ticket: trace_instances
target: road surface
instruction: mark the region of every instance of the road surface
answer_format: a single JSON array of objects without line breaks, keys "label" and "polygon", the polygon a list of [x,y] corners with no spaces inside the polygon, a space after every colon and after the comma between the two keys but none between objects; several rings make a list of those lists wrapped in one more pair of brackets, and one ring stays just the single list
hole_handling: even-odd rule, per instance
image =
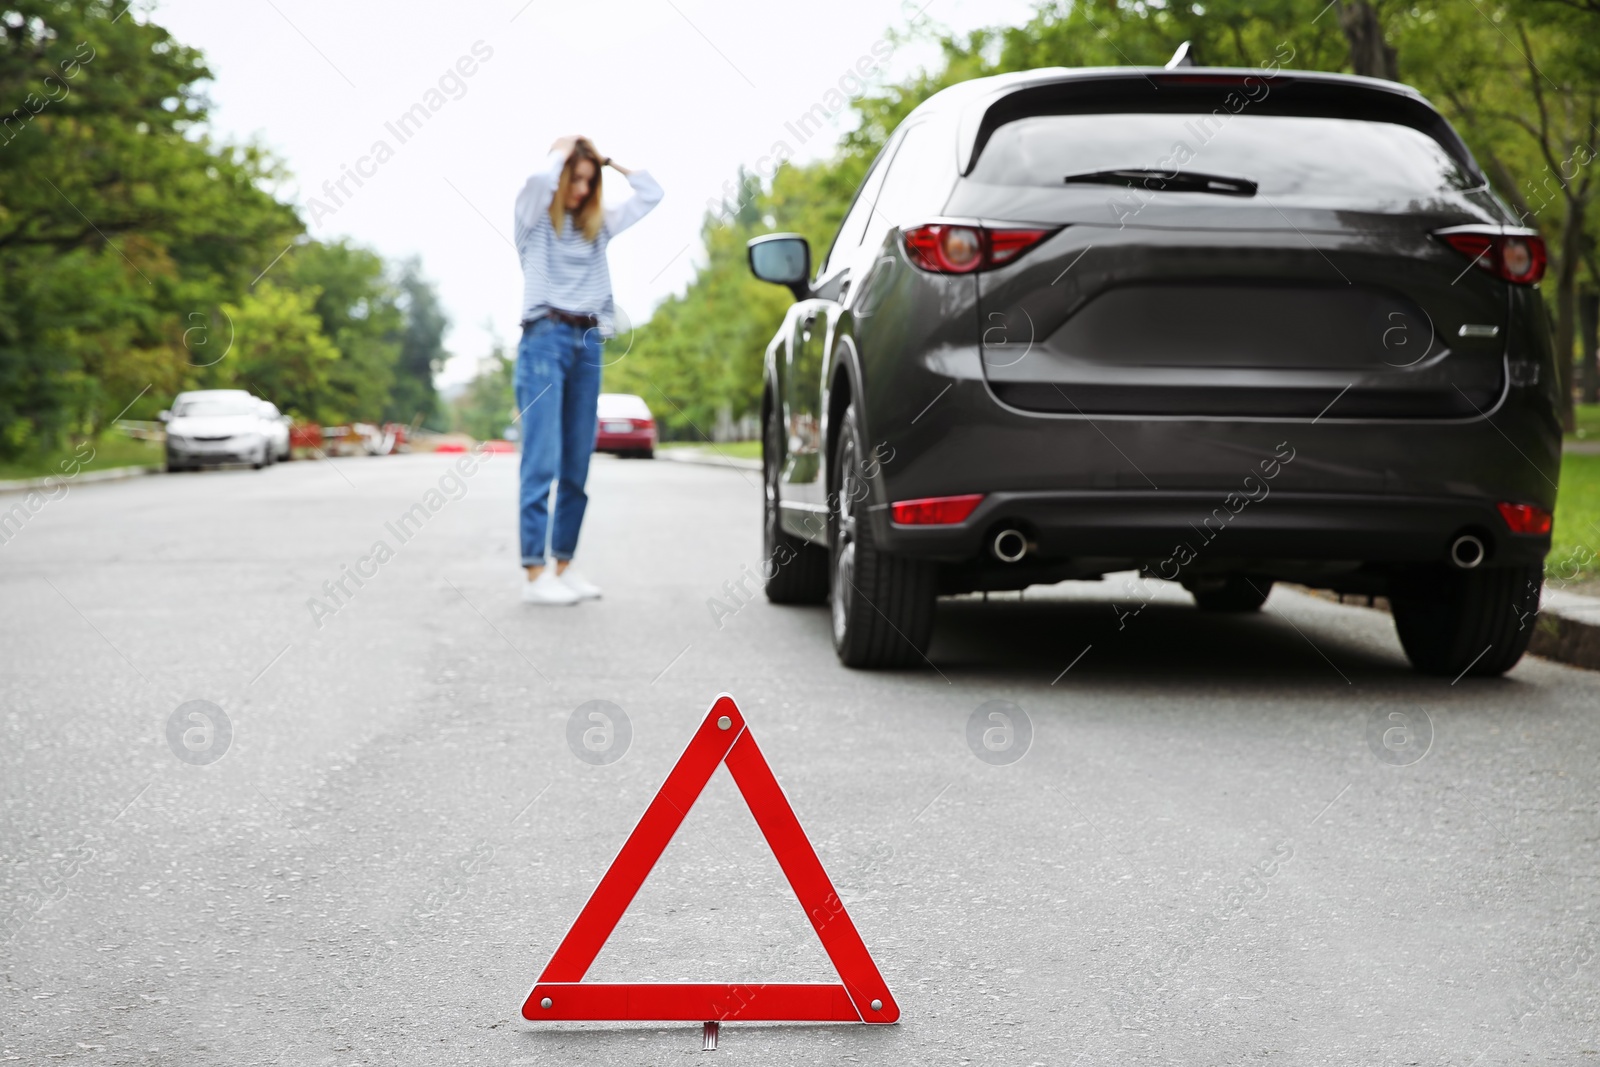
[{"label": "road surface", "polygon": [[[833,660],[825,608],[776,608],[745,594],[760,563],[758,475],[733,470],[597,458],[580,563],[607,596],[568,610],[518,603],[512,456],[452,479],[450,457],[421,455],[165,477],[69,489],[0,548],[5,938],[0,1062],[139,1064],[670,1064],[709,1054],[728,1064],[1594,1064],[1600,1052],[1596,938],[1600,675],[1529,659],[1503,680],[1446,682],[1409,673],[1386,615],[1277,590],[1259,617],[1202,616],[1170,589],[1140,607],[1120,581],[944,602],[928,666],[912,672],[851,673]],[[526,1024],[520,1002],[715,695],[735,695],[903,1010],[898,1026],[727,1024],[717,1053],[702,1053],[697,1024]],[[591,980],[831,981],[829,965],[725,771],[719,771],[588,975]],[[608,731],[580,710],[591,700],[619,706]]]}]

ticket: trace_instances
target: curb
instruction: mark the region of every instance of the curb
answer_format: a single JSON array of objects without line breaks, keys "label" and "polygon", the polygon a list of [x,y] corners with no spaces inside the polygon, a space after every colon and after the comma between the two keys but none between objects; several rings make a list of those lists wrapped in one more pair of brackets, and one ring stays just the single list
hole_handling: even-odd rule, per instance
[{"label": "curb", "polygon": [[684,448],[662,449],[658,448],[655,454],[656,458],[674,462],[758,472],[762,470],[761,460],[735,458],[702,451],[697,448]]},{"label": "curb", "polygon": [[[1533,634],[1528,647],[1529,654],[1584,669],[1600,670],[1600,599],[1547,588],[1543,595]],[[1294,590],[1316,598],[1388,613],[1388,603],[1384,597],[1344,596],[1290,584]]]},{"label": "curb", "polygon": [[1533,654],[1588,669],[1600,669],[1600,599],[1571,593],[1556,589],[1546,589],[1542,597],[1541,608],[1529,649]]},{"label": "curb", "polygon": [[28,479],[0,481],[0,493],[13,492],[23,492],[37,488],[51,488],[63,484],[73,485],[94,482],[118,481],[150,474],[162,473],[163,469],[158,466],[143,465],[113,468],[104,470],[84,472],[74,476],[54,475]]},{"label": "curb", "polygon": [[1565,615],[1541,611],[1528,651],[1535,655],[1586,669],[1600,670],[1600,627]]}]

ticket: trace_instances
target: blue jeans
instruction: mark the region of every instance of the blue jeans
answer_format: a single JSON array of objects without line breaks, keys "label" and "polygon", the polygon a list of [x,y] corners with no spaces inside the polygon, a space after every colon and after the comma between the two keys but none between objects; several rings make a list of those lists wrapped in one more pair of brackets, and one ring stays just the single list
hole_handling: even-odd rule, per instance
[{"label": "blue jeans", "polygon": [[[521,336],[515,373],[515,391],[521,426],[519,527],[523,565],[544,565],[549,530],[549,552],[557,560],[570,560],[576,548],[587,501],[585,483],[597,432],[597,404],[601,380],[602,341],[599,332],[541,317],[528,325]],[[557,482],[553,531],[549,524],[550,483]]]}]

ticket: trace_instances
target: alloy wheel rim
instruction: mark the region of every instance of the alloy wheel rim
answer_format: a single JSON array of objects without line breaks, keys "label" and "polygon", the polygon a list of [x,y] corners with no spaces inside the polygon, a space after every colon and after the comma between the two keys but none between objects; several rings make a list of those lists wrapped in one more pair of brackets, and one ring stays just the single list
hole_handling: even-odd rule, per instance
[{"label": "alloy wheel rim", "polygon": [[836,646],[842,644],[846,634],[849,610],[854,593],[855,521],[853,505],[854,442],[847,434],[841,445],[839,456],[840,475],[835,524],[835,552],[832,605],[833,628]]},{"label": "alloy wheel rim", "polygon": [[853,591],[853,578],[855,545],[851,541],[840,548],[835,565],[835,577],[832,601],[832,614],[833,628],[836,644],[842,644],[847,629],[848,603]]}]

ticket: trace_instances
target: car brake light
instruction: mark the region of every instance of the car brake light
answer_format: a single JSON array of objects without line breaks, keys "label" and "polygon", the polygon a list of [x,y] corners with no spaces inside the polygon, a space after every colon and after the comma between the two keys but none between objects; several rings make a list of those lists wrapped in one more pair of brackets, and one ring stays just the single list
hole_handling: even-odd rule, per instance
[{"label": "car brake light", "polygon": [[965,521],[984,499],[983,493],[955,496],[918,499],[891,503],[891,512],[894,523],[901,525],[940,525],[955,524]]},{"label": "car brake light", "polygon": [[1543,278],[1547,263],[1547,251],[1543,239],[1536,235],[1506,235],[1466,230],[1445,231],[1438,235],[1460,253],[1471,258],[1476,266],[1509,282],[1517,284],[1535,284]]},{"label": "car brake light", "polygon": [[1551,512],[1531,505],[1506,502],[1499,502],[1497,508],[1511,532],[1518,534],[1535,535],[1543,535],[1551,532],[1553,518]]},{"label": "car brake light", "polygon": [[989,240],[989,259],[992,264],[997,265],[1009,262],[1036,244],[1052,231],[1041,229],[995,229],[987,231]]},{"label": "car brake light", "polygon": [[1003,265],[1015,259],[1056,230],[1035,228],[1002,228],[936,223],[909,228],[903,233],[908,255],[921,268],[938,273],[967,273]]},{"label": "car brake light", "polygon": [[655,423],[650,419],[639,419],[635,418],[630,420],[632,425],[635,430],[644,430],[653,429]]}]

